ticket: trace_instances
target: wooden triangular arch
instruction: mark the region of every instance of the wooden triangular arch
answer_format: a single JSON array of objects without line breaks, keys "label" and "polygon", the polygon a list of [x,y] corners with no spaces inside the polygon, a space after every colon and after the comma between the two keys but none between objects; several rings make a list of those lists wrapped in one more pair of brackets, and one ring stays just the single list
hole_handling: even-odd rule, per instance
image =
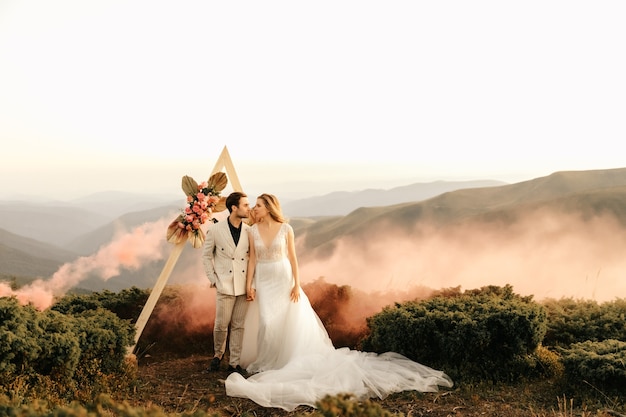
[{"label": "wooden triangular arch", "polygon": [[[187,241],[185,240],[176,244],[170,255],[145,304],[136,323],[136,332],[134,340],[134,345],[127,352],[132,355],[139,339],[156,304]],[[210,175],[212,175],[224,169],[234,191],[243,191],[237,175],[231,157],[225,145]]]}]

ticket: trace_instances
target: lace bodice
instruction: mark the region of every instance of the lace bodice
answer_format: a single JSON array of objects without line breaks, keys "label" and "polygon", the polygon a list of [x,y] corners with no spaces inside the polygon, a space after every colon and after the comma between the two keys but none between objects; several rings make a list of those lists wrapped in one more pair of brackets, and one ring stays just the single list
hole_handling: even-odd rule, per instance
[{"label": "lace bodice", "polygon": [[277,261],[286,257],[287,255],[287,235],[290,225],[283,222],[280,228],[270,245],[267,248],[259,232],[256,223],[251,227],[252,231],[256,256],[258,262],[266,262]]}]

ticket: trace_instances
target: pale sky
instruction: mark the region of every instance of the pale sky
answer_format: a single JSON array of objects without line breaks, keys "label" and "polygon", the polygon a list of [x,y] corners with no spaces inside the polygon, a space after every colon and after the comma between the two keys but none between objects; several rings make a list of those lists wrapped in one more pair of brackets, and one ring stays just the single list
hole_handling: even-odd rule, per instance
[{"label": "pale sky", "polygon": [[65,199],[110,190],[178,194],[182,175],[206,180],[224,146],[229,150],[244,189],[265,192],[310,195],[440,180],[496,179],[513,182],[544,176],[556,171],[618,168],[626,166],[621,150],[626,136],[626,11],[625,1],[415,1],[172,1],[0,0],[0,199],[20,195]]}]

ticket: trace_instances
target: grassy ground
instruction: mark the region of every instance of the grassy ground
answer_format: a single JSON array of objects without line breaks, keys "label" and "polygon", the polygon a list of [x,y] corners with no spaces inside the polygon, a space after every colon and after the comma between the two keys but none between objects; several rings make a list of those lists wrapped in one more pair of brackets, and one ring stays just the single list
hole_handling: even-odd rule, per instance
[{"label": "grassy ground", "polygon": [[[441,417],[454,416],[545,417],[550,416],[625,417],[623,403],[607,397],[587,404],[575,396],[565,396],[549,381],[541,381],[533,384],[503,385],[484,384],[469,386],[460,386],[434,393],[405,392],[392,395],[383,400],[373,400],[387,410],[398,415]],[[155,405],[169,413],[202,410],[222,416],[300,416],[312,414],[315,410],[308,407],[300,407],[293,412],[287,412],[280,409],[262,407],[249,400],[226,396],[223,382],[227,375],[227,371],[207,372],[210,356],[191,356],[184,358],[163,358],[143,357],[138,362],[138,372],[139,384],[134,394],[124,399],[132,405],[139,406]]]}]

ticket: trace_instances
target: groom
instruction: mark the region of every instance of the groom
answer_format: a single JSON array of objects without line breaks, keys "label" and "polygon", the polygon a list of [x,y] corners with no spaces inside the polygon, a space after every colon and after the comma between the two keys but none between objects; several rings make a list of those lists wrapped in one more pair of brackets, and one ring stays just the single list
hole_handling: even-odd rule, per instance
[{"label": "groom", "polygon": [[219,371],[221,360],[225,352],[229,326],[230,326],[229,353],[229,372],[238,372],[245,375],[245,371],[239,364],[242,346],[245,315],[248,305],[246,299],[246,273],[249,255],[248,225],[244,221],[249,215],[250,209],[247,195],[241,192],[233,192],[226,198],[226,206],[230,213],[226,221],[210,224],[207,232],[203,252],[203,262],[205,271],[212,287],[217,288],[216,301],[216,315],[213,333],[214,343],[214,357],[211,361],[208,371]]}]

